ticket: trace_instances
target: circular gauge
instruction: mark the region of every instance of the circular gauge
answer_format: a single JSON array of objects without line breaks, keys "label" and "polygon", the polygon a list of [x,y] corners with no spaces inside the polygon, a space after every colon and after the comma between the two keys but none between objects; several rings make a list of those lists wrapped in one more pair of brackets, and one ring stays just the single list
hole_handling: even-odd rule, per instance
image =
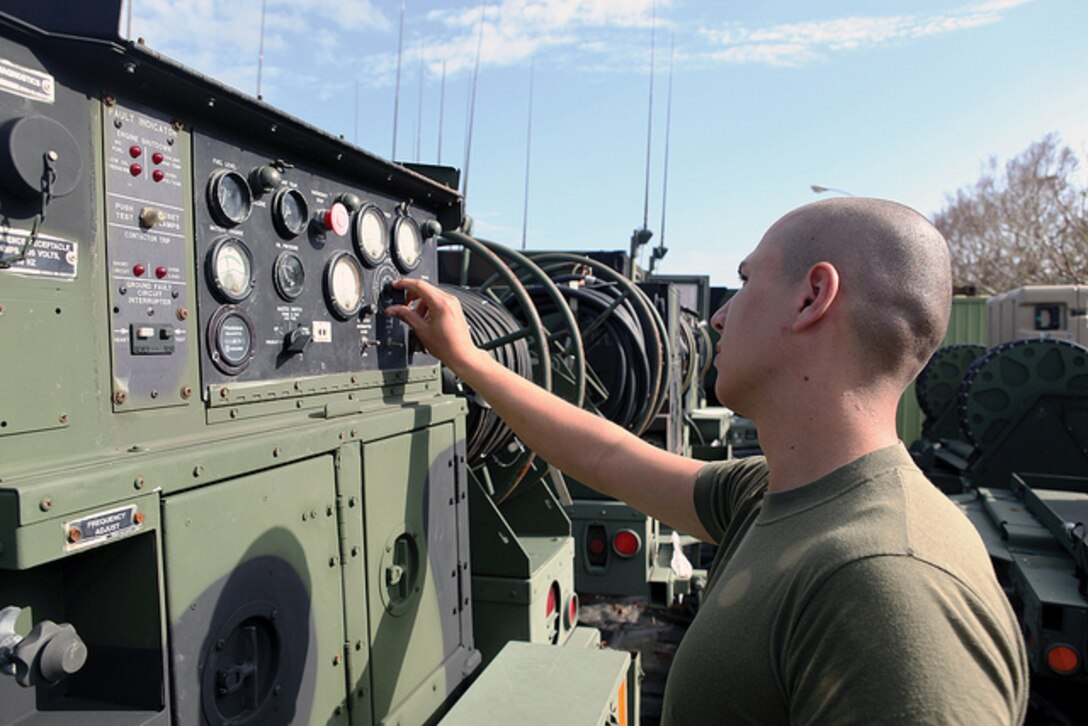
[{"label": "circular gauge", "polygon": [[209,181],[208,194],[211,214],[219,224],[229,227],[237,225],[248,219],[252,208],[252,195],[245,177],[238,172],[227,170],[219,170],[212,175]]},{"label": "circular gauge", "polygon": [[290,238],[296,236],[305,230],[309,219],[308,205],[305,197],[298,189],[282,188],[273,197],[273,219],[276,229],[283,237]]},{"label": "circular gauge", "polygon": [[301,259],[292,252],[283,252],[277,258],[274,264],[273,276],[275,287],[281,297],[288,301],[292,301],[299,297],[304,288],[305,278],[305,271]]},{"label": "circular gauge", "polygon": [[253,323],[245,313],[232,306],[226,306],[217,310],[209,321],[208,336],[211,348],[210,354],[213,362],[221,371],[230,375],[236,375],[246,368],[254,357],[255,352],[253,346],[255,336]]},{"label": "circular gauge", "polygon": [[333,255],[328,262],[325,273],[325,290],[327,302],[331,311],[341,319],[347,319],[356,314],[361,309],[363,302],[363,269],[357,259],[348,253],[342,251]]},{"label": "circular gauge", "polygon": [[377,266],[386,256],[388,251],[388,231],[383,213],[376,205],[366,205],[355,216],[353,230],[356,249],[364,263],[369,267]]},{"label": "circular gauge", "polygon": [[238,302],[249,296],[253,288],[253,267],[251,253],[243,242],[235,237],[223,237],[213,244],[208,257],[208,273],[212,287],[227,301]]},{"label": "circular gauge", "polygon": [[409,216],[401,216],[395,221],[393,229],[393,258],[399,268],[406,273],[416,268],[421,262],[423,242],[419,224]]}]

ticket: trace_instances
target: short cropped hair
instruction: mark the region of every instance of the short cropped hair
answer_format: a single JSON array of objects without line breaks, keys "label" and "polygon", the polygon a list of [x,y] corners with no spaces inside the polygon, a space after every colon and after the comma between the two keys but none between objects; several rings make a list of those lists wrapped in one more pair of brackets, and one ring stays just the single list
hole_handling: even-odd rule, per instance
[{"label": "short cropped hair", "polygon": [[874,375],[891,374],[913,379],[938,347],[946,332],[951,309],[952,283],[948,245],[937,229],[923,216],[909,207],[885,200],[854,198],[836,198],[809,204],[787,215],[781,222],[789,220],[782,257],[782,272],[791,283],[800,279],[822,260],[834,265],[840,277],[840,294],[846,302],[861,351],[869,360]]}]

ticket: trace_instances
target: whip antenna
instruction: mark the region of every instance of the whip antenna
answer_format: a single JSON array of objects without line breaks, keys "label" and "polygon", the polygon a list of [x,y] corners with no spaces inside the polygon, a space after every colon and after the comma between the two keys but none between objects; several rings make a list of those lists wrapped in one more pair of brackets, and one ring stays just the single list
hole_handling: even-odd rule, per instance
[{"label": "whip antenna", "polygon": [[529,197],[530,164],[533,106],[533,84],[535,64],[535,56],[531,59],[529,85],[528,118],[525,171],[524,203],[523,210],[523,223],[521,249],[525,251],[527,243],[527,220]]},{"label": "whip antenna", "polygon": [[650,182],[651,149],[654,91],[654,69],[656,25],[656,1],[652,7],[652,17],[650,62],[648,108],[645,182],[643,228],[648,228],[648,217]]},{"label": "whip antenna", "polygon": [[414,159],[418,164],[421,154],[421,143],[423,118],[424,60],[424,44],[421,36],[419,49],[420,55],[419,74],[418,83],[419,87],[418,94],[418,110],[416,132],[416,142]]},{"label": "whip antenna", "polygon": [[464,171],[461,194],[467,201],[467,195],[471,154],[472,141],[479,66],[482,49],[482,41],[486,11],[486,4],[482,4],[480,12],[480,23],[475,63],[471,87],[465,151]]},{"label": "whip antenna", "polygon": [[643,222],[641,228],[635,229],[632,234],[630,246],[630,253],[626,273],[629,279],[635,279],[637,264],[642,249],[652,236],[652,232],[648,228],[650,177],[654,84],[654,69],[656,33],[656,0],[652,7],[650,62],[646,154]]},{"label": "whip antenna", "polygon": [[444,117],[444,107],[446,76],[446,60],[443,60],[442,67],[442,71],[440,89],[440,98],[438,122],[437,159],[437,164],[441,166],[442,160],[442,144]]},{"label": "whip antenna", "polygon": [[266,8],[266,0],[262,0],[260,23],[259,48],[258,57],[257,80],[256,96],[258,100],[262,100],[262,73],[264,56],[263,51],[265,26]]},{"label": "whip antenna", "polygon": [[666,255],[668,250],[665,246],[665,241],[667,198],[669,162],[669,154],[671,130],[671,112],[674,54],[674,35],[670,33],[670,47],[669,80],[667,98],[664,161],[661,220],[659,242],[657,247],[652,250],[650,262],[650,273],[652,274],[658,262]]},{"label": "whip antenna", "polygon": [[404,18],[405,5],[402,0],[400,11],[400,16],[398,40],[398,50],[396,71],[395,88],[393,122],[392,149],[391,160],[395,161],[397,153],[397,132],[399,113],[400,82],[403,51],[403,40]]}]

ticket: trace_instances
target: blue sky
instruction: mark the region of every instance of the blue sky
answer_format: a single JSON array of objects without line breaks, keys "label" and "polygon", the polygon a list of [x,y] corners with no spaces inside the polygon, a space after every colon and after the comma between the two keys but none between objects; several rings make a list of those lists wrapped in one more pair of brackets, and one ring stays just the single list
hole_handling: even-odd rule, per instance
[{"label": "blue sky", "polygon": [[[976,180],[987,157],[1009,158],[1052,130],[1082,155],[1088,150],[1088,3],[1083,0],[796,0],[754,3],[737,0],[498,0],[470,3],[435,0],[405,0],[396,161],[439,162],[464,166],[473,71],[480,48],[467,197],[475,234],[519,248],[522,239],[531,70],[533,86],[527,237],[530,249],[624,249],[644,218],[651,38],[655,48],[648,224],[660,239],[671,57],[672,77],[664,272],[710,274],[715,285],[736,285],[736,266],[774,220],[792,208],[817,199],[810,184],[892,199],[931,215],[942,207],[944,195]],[[391,158],[401,0],[267,0],[260,80],[264,101],[382,156]],[[257,95],[261,0],[131,0],[131,36],[144,38],[150,47],[244,92]],[[121,20],[122,35],[130,30],[127,12]]]}]

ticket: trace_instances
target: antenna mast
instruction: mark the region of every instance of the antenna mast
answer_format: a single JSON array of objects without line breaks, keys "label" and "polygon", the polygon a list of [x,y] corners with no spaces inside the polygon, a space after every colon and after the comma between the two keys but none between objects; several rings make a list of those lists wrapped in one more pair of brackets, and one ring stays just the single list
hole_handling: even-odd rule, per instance
[{"label": "antenna mast", "polygon": [[668,250],[665,246],[665,230],[667,199],[669,160],[669,153],[671,130],[671,111],[674,53],[674,35],[670,33],[670,49],[669,80],[667,101],[664,162],[661,222],[659,244],[652,251],[648,270],[653,273],[657,263],[667,254]]},{"label": "antenna mast", "polygon": [[521,249],[525,251],[527,243],[527,220],[529,197],[530,164],[533,106],[533,86],[535,63],[535,55],[531,59],[529,85],[528,118],[526,150],[525,177],[522,236]]},{"label": "antenna mast", "polygon": [[630,258],[628,262],[628,277],[634,281],[637,267],[637,261],[641,248],[652,238],[652,233],[648,228],[649,193],[650,175],[652,128],[654,84],[654,66],[656,23],[656,0],[652,6],[651,37],[649,87],[647,140],[643,225],[634,231],[631,238],[630,249]]},{"label": "antenna mast", "polygon": [[423,114],[424,60],[424,44],[421,36],[419,48],[420,56],[419,74],[418,109],[416,133],[416,141],[414,159],[417,163],[420,161]]},{"label": "antenna mast", "polygon": [[396,72],[394,105],[393,122],[392,147],[391,160],[395,162],[397,153],[397,132],[399,112],[400,81],[403,50],[403,36],[405,3],[401,1],[398,41],[398,50]]},{"label": "antenna mast", "polygon": [[467,201],[467,195],[473,131],[479,65],[482,49],[482,41],[486,11],[486,3],[481,5],[480,23],[476,56],[471,89],[469,108],[469,117],[467,127],[467,135],[465,152],[464,173],[462,181],[462,195]]},{"label": "antenna mast", "polygon": [[444,107],[446,76],[446,60],[444,59],[442,63],[442,70],[440,90],[440,102],[438,124],[437,159],[437,164],[441,166],[442,160],[442,146],[444,118]]},{"label": "antenna mast", "polygon": [[647,140],[644,204],[643,229],[648,228],[648,217],[649,201],[651,154],[654,89],[654,73],[656,26],[656,2],[653,2],[652,19],[650,61],[648,107]]},{"label": "antenna mast", "polygon": [[260,29],[259,50],[258,57],[257,80],[256,96],[258,100],[263,100],[262,93],[262,73],[264,56],[263,51],[266,13],[266,0],[262,0],[261,8]]}]

